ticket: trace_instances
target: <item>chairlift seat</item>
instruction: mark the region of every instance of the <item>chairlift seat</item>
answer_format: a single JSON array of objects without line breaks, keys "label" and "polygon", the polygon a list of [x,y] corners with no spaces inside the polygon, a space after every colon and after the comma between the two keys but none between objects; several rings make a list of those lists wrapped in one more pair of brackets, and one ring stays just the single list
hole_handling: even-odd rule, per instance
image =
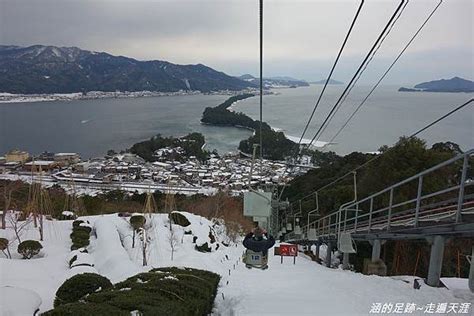
[{"label": "chairlift seat", "polygon": [[293,232],[295,233],[293,234],[300,235],[302,233],[301,228],[299,225],[296,225]]},{"label": "chairlift seat", "polygon": [[307,239],[310,240],[315,240],[317,239],[317,235],[316,228],[310,228],[307,233]]},{"label": "chairlift seat", "polygon": [[350,233],[343,233],[345,232],[341,233],[340,234],[338,241],[338,247],[341,252],[346,253],[357,253],[354,240],[352,238]]},{"label": "chairlift seat", "polygon": [[244,257],[244,263],[248,266],[259,268],[263,269],[263,268],[267,267],[268,261],[268,254],[264,256],[263,252],[255,252],[249,249],[248,248],[245,252]]}]

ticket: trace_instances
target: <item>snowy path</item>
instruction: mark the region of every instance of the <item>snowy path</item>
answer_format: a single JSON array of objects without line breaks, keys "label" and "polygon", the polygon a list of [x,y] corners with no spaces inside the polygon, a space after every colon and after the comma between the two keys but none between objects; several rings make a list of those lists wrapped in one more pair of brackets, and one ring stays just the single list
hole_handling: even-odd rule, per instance
[{"label": "snowy path", "polygon": [[[241,263],[232,271],[230,276],[223,277],[222,286],[216,299],[216,305],[220,315],[345,315],[368,315],[373,303],[416,303],[417,307],[423,307],[430,303],[466,303],[466,300],[456,299],[449,290],[443,288],[437,289],[424,286],[419,290],[414,290],[412,284],[386,277],[369,276],[342,270],[326,268],[310,260],[304,255],[299,255],[294,266],[292,258],[286,257],[281,265],[279,256],[273,256],[269,258],[269,269],[264,271],[257,269],[248,269]],[[413,315],[424,314],[424,310],[414,311]]]},{"label": "snowy path", "polygon": [[[430,303],[474,303],[474,296],[468,290],[464,292],[442,288],[431,288],[425,285],[419,290],[414,290],[412,284],[388,277],[366,276],[359,273],[326,268],[310,260],[305,255],[299,255],[294,266],[292,258],[286,257],[282,265],[278,256],[269,256],[269,270],[248,269],[240,262],[244,247],[240,244],[232,244],[228,247],[223,246],[226,237],[215,231],[216,239],[222,245],[216,250],[216,243],[210,245],[214,250],[210,253],[202,253],[194,250],[193,236],[198,237],[199,242],[207,241],[212,222],[191,214],[186,214],[191,223],[187,229],[173,224],[174,231],[178,236],[174,260],[171,260],[169,238],[169,222],[165,214],[154,215],[150,246],[148,255],[149,263],[147,267],[142,266],[141,252],[139,247],[131,248],[132,231],[127,221],[115,215],[110,215],[85,217],[95,228],[97,238],[91,237],[90,254],[98,272],[108,277],[114,282],[118,282],[139,272],[157,267],[172,266],[190,267],[212,271],[222,276],[215,304],[215,315],[287,315],[368,315],[373,303],[413,303],[423,307]],[[41,255],[31,260],[23,260],[15,253],[16,245],[12,245],[13,259],[0,258],[0,285],[5,286],[12,286],[31,290],[39,294],[42,300],[41,311],[49,310],[52,306],[56,290],[71,275],[86,271],[83,267],[69,269],[71,221],[48,222]],[[23,239],[38,239],[38,232],[32,226],[24,232]],[[11,230],[0,231],[0,236],[13,237]],[[411,315],[425,315],[424,310],[419,310]],[[192,235],[183,234],[188,229],[192,229]],[[5,304],[0,296],[0,306]]]}]

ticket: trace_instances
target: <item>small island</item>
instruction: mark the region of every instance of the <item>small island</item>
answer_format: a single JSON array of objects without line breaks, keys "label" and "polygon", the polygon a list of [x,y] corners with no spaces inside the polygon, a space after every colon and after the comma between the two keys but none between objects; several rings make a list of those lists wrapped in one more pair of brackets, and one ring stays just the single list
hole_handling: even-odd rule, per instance
[{"label": "small island", "polygon": [[458,77],[454,77],[450,79],[444,79],[426,82],[421,83],[414,86],[414,88],[410,88],[402,87],[397,90],[400,92],[450,92],[452,93],[457,92],[461,92],[470,93],[474,92],[474,81],[468,80]]}]

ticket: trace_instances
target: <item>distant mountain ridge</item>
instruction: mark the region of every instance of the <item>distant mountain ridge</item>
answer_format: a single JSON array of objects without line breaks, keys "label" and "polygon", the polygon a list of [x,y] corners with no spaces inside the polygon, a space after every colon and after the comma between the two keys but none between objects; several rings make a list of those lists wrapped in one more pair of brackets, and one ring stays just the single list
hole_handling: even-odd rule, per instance
[{"label": "distant mountain ridge", "polygon": [[114,56],[108,53],[83,50],[76,47],[63,47],[36,45],[27,47],[0,45],[0,92],[28,94],[49,93],[66,93],[96,91],[147,91],[174,92],[182,90],[207,92],[222,90],[240,90],[255,87],[253,83],[233,77],[201,64],[193,65],[179,65],[160,60],[142,61],[122,56]]},{"label": "distant mountain ridge", "polygon": [[[290,87],[295,87],[310,86],[306,81],[297,79],[287,76],[275,76],[273,77],[263,77],[263,82],[264,88],[269,88]],[[237,78],[249,82],[255,85],[259,85],[259,79],[249,74],[245,74]]]},{"label": "distant mountain ridge", "polygon": [[444,79],[425,82],[415,85],[414,88],[408,88],[402,87],[397,91],[404,92],[474,92],[474,82],[469,80],[464,79],[459,77],[454,77],[450,79]]},{"label": "distant mountain ridge", "polygon": [[[328,83],[330,85],[340,85],[344,84],[343,82],[332,79],[330,79]],[[323,80],[312,82],[310,83],[315,84],[325,84],[327,79],[323,79]]]}]

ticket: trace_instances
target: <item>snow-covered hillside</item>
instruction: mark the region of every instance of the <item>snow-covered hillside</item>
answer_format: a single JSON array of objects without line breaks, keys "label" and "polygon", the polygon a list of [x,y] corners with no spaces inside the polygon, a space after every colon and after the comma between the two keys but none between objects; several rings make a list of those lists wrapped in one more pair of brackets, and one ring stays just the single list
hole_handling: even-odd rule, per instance
[{"label": "snow-covered hillside", "polygon": [[[90,222],[93,231],[87,255],[75,262],[93,263],[95,267],[83,266],[69,268],[72,221],[46,221],[43,248],[39,256],[30,260],[22,260],[16,252],[16,243],[10,247],[14,259],[0,258],[1,287],[10,286],[35,291],[41,299],[40,312],[52,309],[56,290],[65,280],[75,274],[87,271],[100,273],[115,283],[123,280],[139,272],[166,266],[182,266],[210,270],[223,276],[215,303],[215,315],[367,315],[375,303],[405,303],[414,303],[418,307],[424,307],[431,303],[466,303],[474,298],[468,290],[453,291],[443,288],[431,288],[423,285],[420,290],[413,289],[413,277],[399,278],[368,276],[357,273],[323,267],[301,253],[294,266],[291,258],[285,258],[282,265],[278,256],[270,256],[268,270],[247,269],[240,260],[244,250],[241,243],[232,243],[226,234],[225,226],[198,216],[182,212],[191,224],[185,227],[173,224],[173,236],[171,236],[167,214],[154,214],[146,225],[149,242],[146,254],[148,266],[142,266],[142,249],[138,236],[133,249],[133,232],[127,218],[120,217],[116,214],[80,218]],[[31,224],[23,231],[22,240],[39,238],[39,232]],[[13,240],[15,235],[12,229],[0,230],[0,236]],[[212,252],[198,252],[194,247],[207,242]],[[0,299],[1,306],[11,306],[15,301],[1,302],[3,295]],[[175,246],[174,257],[171,261],[171,240]],[[424,310],[415,310],[412,314],[424,314]],[[216,241],[211,243],[210,231]],[[33,297],[32,304],[38,304]],[[192,242],[197,237],[196,244]]]}]

